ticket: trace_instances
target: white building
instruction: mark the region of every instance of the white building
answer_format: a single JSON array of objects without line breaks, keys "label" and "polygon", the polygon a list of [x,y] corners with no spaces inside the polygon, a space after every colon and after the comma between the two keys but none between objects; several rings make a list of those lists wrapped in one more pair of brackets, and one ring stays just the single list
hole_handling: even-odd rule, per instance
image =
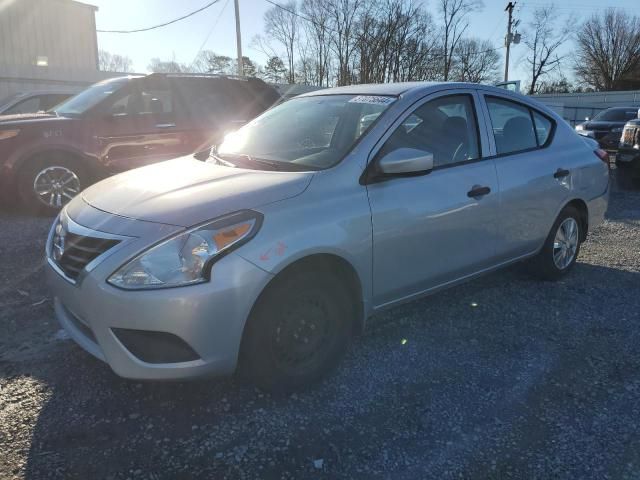
[{"label": "white building", "polygon": [[72,0],[0,0],[0,99],[16,92],[52,90],[76,92],[97,81],[111,75],[98,71],[98,50],[95,20],[95,14],[97,7]]}]

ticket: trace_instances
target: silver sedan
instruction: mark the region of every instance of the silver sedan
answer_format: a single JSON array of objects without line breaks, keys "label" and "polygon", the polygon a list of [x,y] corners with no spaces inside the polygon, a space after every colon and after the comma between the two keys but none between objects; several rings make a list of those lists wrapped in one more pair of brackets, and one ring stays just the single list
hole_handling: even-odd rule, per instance
[{"label": "silver sedan", "polygon": [[403,83],[344,87],[306,94],[277,106],[225,138],[206,162],[186,157],[124,173],[94,185],[73,200],[56,219],[47,242],[48,276],[55,298],[55,315],[76,342],[123,377],[142,379],[179,379],[214,374],[230,374],[238,368],[264,389],[291,390],[318,380],[337,364],[354,334],[362,330],[372,313],[527,259],[533,272],[543,279],[559,279],[573,267],[588,232],[602,222],[608,201],[608,170],[605,153],[577,134],[560,117],[528,97],[487,86],[451,83]]}]

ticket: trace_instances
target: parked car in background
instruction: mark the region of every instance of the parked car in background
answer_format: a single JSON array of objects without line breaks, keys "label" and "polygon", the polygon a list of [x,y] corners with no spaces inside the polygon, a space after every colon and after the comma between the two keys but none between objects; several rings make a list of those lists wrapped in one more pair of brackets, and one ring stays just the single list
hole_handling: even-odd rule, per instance
[{"label": "parked car in background", "polygon": [[75,94],[67,92],[46,91],[41,92],[23,92],[15,94],[0,100],[0,115],[9,115],[35,113],[47,111]]},{"label": "parked car in background", "polygon": [[109,79],[96,84],[44,114],[0,116],[0,189],[10,200],[15,199],[34,209],[57,210],[84,188],[95,181],[115,173],[206,149],[221,139],[224,133],[245,123],[277,102],[280,97],[274,89],[260,79],[180,74],[153,74],[146,76],[132,76]]},{"label": "parked car in background", "polygon": [[576,125],[575,130],[582,135],[591,137],[597,140],[602,148],[609,151],[616,151],[618,148],[621,134],[627,121],[637,117],[638,107],[615,107],[604,110],[599,113],[592,119],[588,119],[583,123]]},{"label": "parked car in background", "polygon": [[316,381],[338,363],[351,338],[374,312],[455,284],[518,261],[528,260],[541,279],[559,279],[572,269],[588,231],[602,222],[607,207],[609,179],[605,153],[590,139],[580,137],[557,115],[531,98],[493,87],[469,83],[415,83],[346,86],[306,94],[278,105],[226,137],[206,163],[186,157],[127,172],[94,185],[70,202],[54,222],[47,243],[48,273],[57,318],[75,341],[124,377],[140,379],[181,379],[211,374],[230,374],[238,366],[259,385],[267,389],[292,390]]},{"label": "parked car in background", "polygon": [[631,178],[637,181],[640,180],[640,110],[638,110],[638,117],[626,123],[620,141],[618,151],[616,155],[616,165],[621,169],[628,170]]}]

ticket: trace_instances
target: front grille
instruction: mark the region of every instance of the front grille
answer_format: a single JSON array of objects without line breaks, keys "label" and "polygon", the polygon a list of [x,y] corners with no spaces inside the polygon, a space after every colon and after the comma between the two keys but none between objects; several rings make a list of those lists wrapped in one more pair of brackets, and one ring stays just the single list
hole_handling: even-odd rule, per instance
[{"label": "front grille", "polygon": [[118,240],[109,239],[80,235],[67,231],[59,222],[54,232],[51,249],[51,254],[53,259],[56,264],[64,273],[68,277],[73,280],[77,279],[80,273],[89,263],[102,254],[119,243]]},{"label": "front grille", "polygon": [[[636,136],[636,129],[632,127],[626,127],[624,130],[622,138],[622,143],[626,144],[627,145],[633,145],[635,144]],[[638,131],[639,135],[640,133],[640,128]]]}]

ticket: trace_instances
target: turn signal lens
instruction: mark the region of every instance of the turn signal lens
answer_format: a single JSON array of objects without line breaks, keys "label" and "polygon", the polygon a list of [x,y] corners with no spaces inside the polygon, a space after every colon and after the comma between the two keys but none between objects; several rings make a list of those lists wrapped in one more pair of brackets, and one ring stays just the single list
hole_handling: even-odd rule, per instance
[{"label": "turn signal lens", "polygon": [[213,235],[213,239],[218,251],[219,251],[241,239],[251,228],[254,222],[248,222],[244,223],[241,223],[219,231]]}]

